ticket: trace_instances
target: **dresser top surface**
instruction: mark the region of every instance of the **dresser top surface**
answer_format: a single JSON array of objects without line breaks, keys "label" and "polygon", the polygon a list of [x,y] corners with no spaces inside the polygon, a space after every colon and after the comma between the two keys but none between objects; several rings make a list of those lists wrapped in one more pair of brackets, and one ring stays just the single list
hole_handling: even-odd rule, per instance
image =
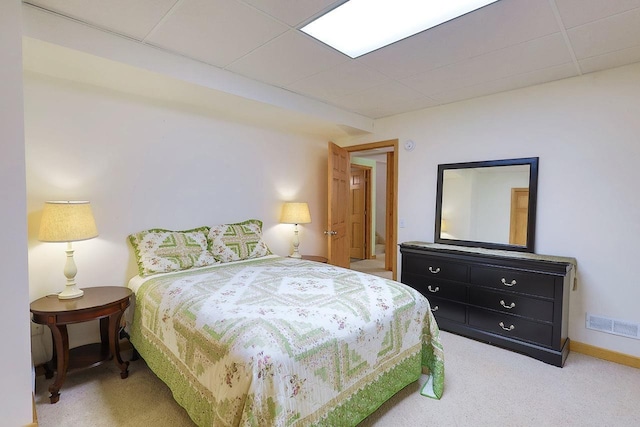
[{"label": "dresser top surface", "polygon": [[436,243],[423,242],[419,241],[409,241],[401,244],[400,246],[421,248],[448,251],[454,251],[474,254],[478,254],[517,259],[534,260],[571,264],[574,268],[577,267],[577,259],[570,257],[565,257],[530,253],[491,249],[466,247]]}]

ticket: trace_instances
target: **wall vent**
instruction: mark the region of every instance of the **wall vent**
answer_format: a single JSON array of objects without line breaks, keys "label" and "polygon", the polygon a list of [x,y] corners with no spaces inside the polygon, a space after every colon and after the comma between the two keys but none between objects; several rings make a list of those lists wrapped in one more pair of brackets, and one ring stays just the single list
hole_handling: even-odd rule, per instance
[{"label": "wall vent", "polygon": [[587,313],[586,318],[586,328],[603,332],[638,339],[640,339],[640,324],[623,320],[616,319],[604,316],[594,315]]}]

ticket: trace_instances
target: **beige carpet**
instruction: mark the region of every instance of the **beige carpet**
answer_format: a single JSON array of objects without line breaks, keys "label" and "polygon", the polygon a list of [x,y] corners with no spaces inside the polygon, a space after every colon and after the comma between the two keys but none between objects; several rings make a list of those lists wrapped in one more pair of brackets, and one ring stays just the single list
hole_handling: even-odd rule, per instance
[{"label": "beige carpet", "polygon": [[[441,332],[445,352],[446,378],[444,396],[438,401],[419,395],[421,381],[406,387],[362,423],[359,427],[380,426],[422,427],[427,426],[600,426],[623,427],[640,425],[640,370],[570,352],[565,368],[561,369],[515,353],[448,333]],[[176,404],[166,386],[151,373],[143,361],[131,362],[129,379],[121,380],[116,365],[111,362],[97,367],[70,373],[61,391],[60,401],[54,405],[49,404],[47,388],[51,381],[38,375],[36,401],[40,426],[47,427],[117,427],[162,427],[193,426],[184,410]]]},{"label": "beige carpet", "polygon": [[385,264],[385,260],[384,245],[378,244],[376,247],[376,259],[356,260],[352,260],[350,264],[350,269],[367,273],[389,279],[392,279],[392,272],[385,270],[384,266]]}]

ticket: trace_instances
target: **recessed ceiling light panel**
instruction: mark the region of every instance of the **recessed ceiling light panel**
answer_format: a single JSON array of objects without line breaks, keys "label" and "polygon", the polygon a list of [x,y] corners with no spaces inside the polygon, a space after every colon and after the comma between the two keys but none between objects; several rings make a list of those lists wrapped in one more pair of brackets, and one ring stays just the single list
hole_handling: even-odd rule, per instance
[{"label": "recessed ceiling light panel", "polygon": [[302,31],[352,58],[357,57],[438,25],[499,0],[350,0],[301,28]]}]

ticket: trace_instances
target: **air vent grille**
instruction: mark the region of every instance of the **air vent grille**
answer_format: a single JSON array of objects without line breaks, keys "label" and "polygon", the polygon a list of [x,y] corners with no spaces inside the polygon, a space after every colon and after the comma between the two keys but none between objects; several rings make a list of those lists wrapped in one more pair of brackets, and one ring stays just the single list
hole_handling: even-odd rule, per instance
[{"label": "air vent grille", "polygon": [[640,339],[640,324],[628,321],[616,319],[604,316],[594,315],[587,313],[586,320],[586,328],[612,334],[638,339]]}]

